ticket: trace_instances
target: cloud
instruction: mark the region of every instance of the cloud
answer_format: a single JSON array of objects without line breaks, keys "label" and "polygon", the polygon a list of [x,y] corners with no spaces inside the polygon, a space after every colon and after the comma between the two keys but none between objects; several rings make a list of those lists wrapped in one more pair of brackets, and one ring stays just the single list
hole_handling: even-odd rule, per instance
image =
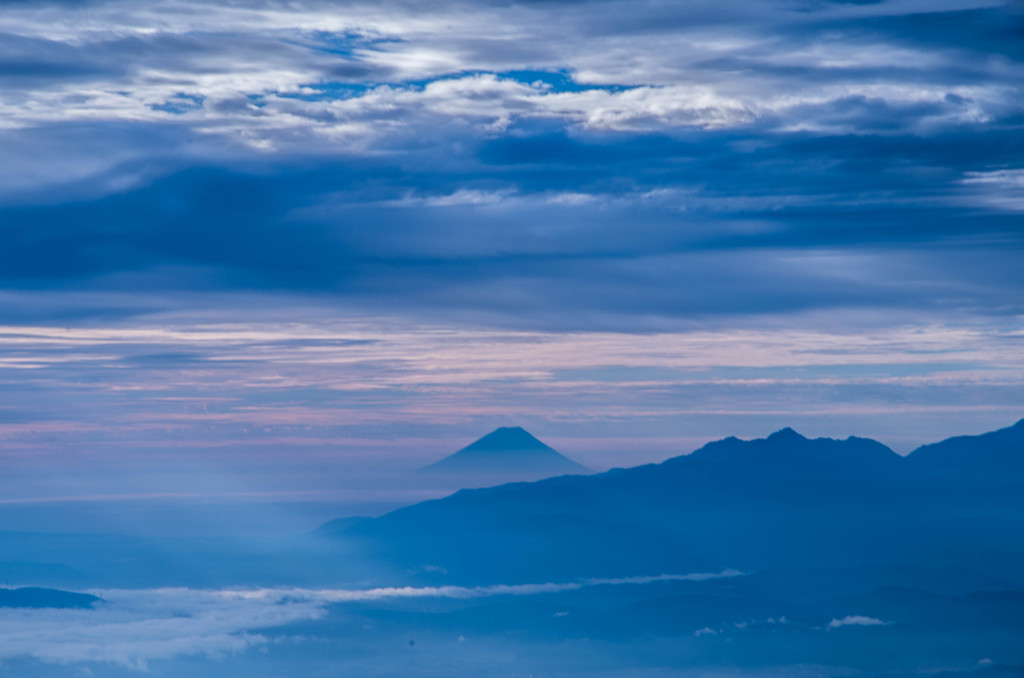
[{"label": "cloud", "polygon": [[972,197],[967,199],[980,204],[1017,212],[1024,211],[1024,169],[1020,168],[987,171],[967,172],[963,180],[963,184],[971,188]]},{"label": "cloud", "polygon": [[196,655],[212,657],[241,653],[271,641],[261,633],[297,622],[319,619],[326,613],[326,605],[403,598],[436,597],[464,599],[506,595],[538,595],[598,585],[629,585],[671,580],[702,580],[711,578],[741,576],[736,570],[717,573],[674,575],[620,579],[598,579],[580,582],[527,585],[503,585],[469,588],[453,586],[419,588],[337,589],[315,590],[306,589],[202,590],[176,588],[96,591],[104,600],[91,610],[0,609],[0,660],[29,656],[52,664],[111,663],[145,671],[150,661]]},{"label": "cloud", "polygon": [[860,615],[848,615],[841,619],[835,618],[830,621],[827,626],[828,630],[848,626],[875,626],[886,625],[890,623],[878,619]]},{"label": "cloud", "polygon": [[[443,172],[405,173],[374,161],[262,176],[219,170],[191,170],[96,200],[0,208],[6,245],[0,257],[5,285],[20,289],[134,290],[166,295],[202,290],[285,290],[347,300],[393,312],[426,306],[440,312],[494,314],[524,324],[590,324],[594,315],[663,318],[873,307],[942,313],[952,302],[981,314],[1020,312],[1020,281],[1009,274],[1021,243],[1011,214],[995,209],[978,213],[978,198],[951,199],[966,190],[997,195],[995,184],[964,183],[952,168],[934,170],[949,175],[950,193],[939,197],[894,166],[870,157],[851,159],[860,169],[842,168],[808,178],[805,167],[831,164],[820,144],[757,152],[746,167],[729,174],[713,167],[730,155],[719,148],[668,187],[638,171],[627,191],[608,186],[622,166],[575,163],[561,173],[560,182],[578,174],[572,185],[531,186],[534,169],[518,161],[487,169],[466,185],[452,178],[475,163]],[[893,205],[868,175],[912,182],[900,204]],[[859,183],[857,194],[838,200],[834,194]],[[626,148],[588,150],[589,155],[617,152],[630,157]],[[901,151],[898,144],[879,144],[878,153]],[[909,253],[906,244],[922,245]]]},{"label": "cloud", "polygon": [[[815,4],[800,9],[743,2],[726,11],[715,3],[604,3],[599,18],[576,3],[445,3],[425,13],[407,5],[354,4],[341,14],[328,3],[240,3],[209,8],[181,0],[154,3],[9,4],[0,11],[10,95],[0,107],[0,138],[8,152],[0,173],[3,285],[23,289],[145,290],[167,297],[186,290],[291,290],[403,313],[416,306],[470,316],[587,326],[599,317],[630,326],[648,319],[878,307],[944,312],[952,305],[979,313],[1021,313],[1019,280],[1005,273],[1019,255],[1018,191],[1005,192],[1018,160],[1013,152],[1021,101],[1012,63],[1024,56],[1013,36],[1019,17],[997,3]],[[986,39],[966,39],[960,25],[970,25]],[[909,261],[902,251],[908,242],[919,246]]]},{"label": "cloud", "polygon": [[[128,3],[7,5],[0,20],[8,66],[3,70],[15,94],[0,107],[0,124],[21,128],[79,121],[169,125],[263,151],[318,152],[327,140],[342,155],[390,144],[396,134],[411,139],[437,135],[437,129],[468,122],[484,134],[505,129],[512,121],[539,116],[598,130],[666,130],[682,127],[742,127],[766,118],[785,129],[856,130],[882,113],[892,125],[985,123],[1013,107],[1017,92],[1011,72],[977,57],[993,52],[1020,57],[1011,29],[1014,17],[996,3],[943,2],[924,10],[911,4],[837,8],[820,2],[815,13],[738,1],[727,12],[712,3],[688,3],[684,11],[655,2],[605,2],[598,18],[575,3],[516,4],[444,2],[427,13],[406,4],[352,4],[341,14],[327,4],[253,3],[201,8],[184,0],[164,0],[144,6]],[[986,39],[967,42],[949,26],[971,24]],[[863,97],[875,104],[859,108],[848,104]]]},{"label": "cloud", "polygon": [[383,600],[394,598],[436,598],[471,599],[498,596],[526,596],[577,590],[593,586],[638,585],[668,581],[705,581],[710,579],[729,578],[744,576],[740,571],[730,569],[715,573],[694,573],[678,575],[667,574],[654,576],[615,578],[593,578],[577,582],[481,586],[475,587],[450,586],[430,587],[389,587],[360,590],[340,589],[317,590],[299,589],[263,589],[235,592],[227,592],[222,595],[250,598],[276,599],[282,596],[313,599],[333,603],[359,602]]},{"label": "cloud", "polygon": [[196,298],[209,309],[138,319],[55,326],[29,325],[0,327],[0,380],[7,396],[0,414],[3,462],[10,471],[3,483],[5,499],[39,503],[63,497],[177,497],[185,501],[234,497],[361,498],[374,493],[407,502],[406,488],[395,475],[463,446],[488,429],[514,421],[534,430],[558,449],[592,459],[596,468],[659,459],[689,451],[708,438],[681,438],[679,431],[699,431],[710,422],[717,428],[704,436],[761,435],[786,423],[818,435],[869,434],[903,450],[944,436],[999,426],[1019,419],[1020,384],[1024,369],[1017,332],[990,333],[984,326],[935,324],[893,328],[855,316],[828,331],[806,328],[702,324],[658,332],[575,332],[476,328],[407,318],[339,317],[335,307],[313,307],[293,296],[288,316],[256,299],[236,299],[228,313],[223,299]]},{"label": "cloud", "polygon": [[321,616],[322,610],[316,603],[248,601],[242,598],[226,598],[215,593],[183,590],[142,590],[138,591],[104,591],[105,602],[88,611],[56,610],[0,611],[0,658],[7,659],[27,656],[51,663],[113,663],[144,671],[149,661],[191,655],[219,656],[243,652],[250,647],[268,642],[256,631]]}]

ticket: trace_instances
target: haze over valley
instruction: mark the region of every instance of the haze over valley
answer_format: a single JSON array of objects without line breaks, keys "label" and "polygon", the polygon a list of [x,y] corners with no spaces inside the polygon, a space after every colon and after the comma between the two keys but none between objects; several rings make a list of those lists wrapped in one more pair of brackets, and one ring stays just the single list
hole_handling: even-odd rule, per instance
[{"label": "haze over valley", "polygon": [[[324,676],[340,670],[367,675],[442,676],[454,671],[477,675],[664,675],[680,669],[700,675],[1018,675],[1024,662],[1019,640],[1024,624],[1024,419],[1010,428],[921,447],[904,458],[869,438],[809,439],[788,428],[756,440],[723,439],[663,463],[466,490],[374,517],[342,517],[290,539],[238,540],[4,533],[5,574],[38,587],[0,590],[0,656],[8,666],[36,675],[116,675],[143,668],[149,675],[269,675],[298,671]],[[536,450],[557,453],[521,429],[504,428],[448,458],[470,464],[504,455],[498,478],[518,459],[527,472],[536,473]]]}]

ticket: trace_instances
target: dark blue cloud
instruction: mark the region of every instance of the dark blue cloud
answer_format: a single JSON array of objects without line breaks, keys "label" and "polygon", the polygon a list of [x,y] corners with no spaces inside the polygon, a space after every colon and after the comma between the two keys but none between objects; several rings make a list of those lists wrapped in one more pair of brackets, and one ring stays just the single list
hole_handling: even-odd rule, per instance
[{"label": "dark blue cloud", "polygon": [[[682,318],[842,308],[945,309],[954,303],[977,313],[1018,312],[1021,280],[1010,263],[1023,247],[1013,180],[1024,150],[1024,103],[1011,76],[1020,57],[1021,17],[1008,6],[901,13],[870,3],[810,3],[785,9],[757,3],[609,3],[600,12],[571,2],[478,6],[529,26],[540,15],[565,24],[564,41],[535,48],[523,42],[453,32],[449,40],[355,30],[266,30],[259,13],[271,5],[235,6],[254,15],[217,14],[203,30],[112,31],[81,40],[12,33],[0,49],[0,74],[26,96],[59,96],[73,108],[89,87],[104,89],[84,122],[18,109],[10,178],[27,182],[0,205],[0,280],[8,289],[144,294],[151,299],[198,292],[298,293],[385,309],[415,306],[455,313],[505,314],[510,322],[584,324],[595,315]],[[589,43],[619,46],[620,60],[591,50]],[[396,6],[395,23],[426,15]],[[667,38],[670,51],[664,55],[646,44]],[[236,29],[222,22],[240,16],[250,23]],[[902,58],[886,64],[872,50]],[[256,72],[254,84],[230,89]]]},{"label": "dark blue cloud", "polygon": [[[962,192],[964,173],[1003,166],[1015,152],[1004,133],[936,137],[764,135],[749,153],[734,150],[752,138],[707,134],[700,140],[651,137],[587,139],[556,135],[485,141],[463,158],[448,158],[440,173],[380,160],[271,167],[258,174],[211,168],[174,173],[150,184],[118,194],[45,206],[8,207],[2,210],[5,247],[0,257],[6,287],[114,291],[127,284],[156,293],[191,291],[293,291],[393,309],[420,306],[446,312],[506,313],[519,324],[584,323],[594,314],[653,316],[729,315],[844,307],[945,308],[951,298],[977,312],[1019,312],[1023,281],[1013,265],[1024,246],[1016,212],[944,202]],[[444,203],[462,189],[497,196],[493,204]],[[854,269],[862,258],[881,270],[836,276],[830,266],[842,267],[845,255]],[[558,201],[562,194],[588,197],[576,205]],[[814,263],[826,251],[834,264]]]},{"label": "dark blue cloud", "polygon": [[1024,58],[1024,48],[1019,39],[1024,31],[1024,14],[1008,2],[1005,6],[956,11],[935,11],[865,17],[853,21],[824,23],[821,30],[842,30],[850,33],[882,35],[896,43],[934,48],[967,56],[1000,55],[1004,58],[1018,60]]}]

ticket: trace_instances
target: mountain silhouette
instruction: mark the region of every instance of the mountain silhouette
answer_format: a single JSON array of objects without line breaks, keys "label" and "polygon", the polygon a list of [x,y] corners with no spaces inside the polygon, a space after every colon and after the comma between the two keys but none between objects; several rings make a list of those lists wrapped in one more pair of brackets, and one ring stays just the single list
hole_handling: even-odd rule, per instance
[{"label": "mountain silhouette", "polygon": [[420,470],[427,473],[457,475],[500,476],[504,479],[534,480],[555,475],[587,473],[589,469],[567,458],[520,427],[502,427],[497,429],[451,455]]},{"label": "mountain silhouette", "polygon": [[[786,428],[765,439],[745,441],[733,438],[710,443],[696,452],[663,462],[591,475],[569,475],[532,482],[462,490],[446,498],[423,502],[356,525],[344,534],[386,560],[411,567],[428,563],[469,581],[523,581],[538,577],[620,576],[669,572],[778,566],[803,557],[812,562],[867,546],[845,538],[837,526],[861,532],[859,525],[884,525],[906,511],[927,512],[924,493],[906,480],[905,459],[877,441],[853,437],[842,440],[806,438]],[[502,432],[498,439],[523,435]],[[883,532],[866,532],[873,540]]]},{"label": "mountain silhouette", "polygon": [[902,460],[900,456],[883,444],[870,439],[851,436],[844,440],[825,438],[809,439],[788,427],[771,434],[767,438],[744,441],[734,437],[709,443],[691,454],[670,459],[665,464],[728,464],[738,473],[766,466],[777,472],[785,470],[794,473],[843,469],[847,474],[861,471],[873,472],[882,467],[897,468]]},{"label": "mountain silhouette", "polygon": [[976,436],[958,436],[937,443],[921,446],[908,455],[908,459],[914,463],[937,469],[942,468],[958,473],[969,472],[993,473],[1011,471],[1019,474],[1024,472],[1024,418],[1012,426]]},{"label": "mountain silhouette", "polygon": [[[694,452],[663,462],[591,475],[565,475],[532,482],[462,490],[445,498],[412,505],[350,527],[343,538],[386,561],[408,569],[429,565],[431,571],[472,583],[647,575],[684,571],[757,570],[774,567],[817,566],[894,562],[909,566],[974,567],[998,578],[1024,570],[1024,495],[1019,464],[992,475],[980,461],[990,457],[1019,459],[1017,438],[1024,426],[1020,425],[968,440],[952,439],[904,458],[877,441],[858,437],[809,439],[788,428],[762,439],[742,440],[732,437],[710,443]],[[520,429],[502,429],[444,461],[448,463],[491,454],[503,459],[509,446],[502,441],[536,440]],[[927,461],[934,454],[937,462],[948,456],[957,468],[977,466],[976,472],[951,475],[936,471]]]},{"label": "mountain silhouette", "polygon": [[943,511],[948,512],[952,510],[964,515],[985,513],[996,516],[1018,516],[1024,494],[1024,419],[1012,426],[980,435],[954,437],[940,442],[919,447],[907,456],[906,461],[918,483],[943,490],[944,498]]},{"label": "mountain silhouette", "polygon": [[25,587],[23,588],[0,588],[0,608],[89,608],[102,599],[92,595],[38,587]]}]

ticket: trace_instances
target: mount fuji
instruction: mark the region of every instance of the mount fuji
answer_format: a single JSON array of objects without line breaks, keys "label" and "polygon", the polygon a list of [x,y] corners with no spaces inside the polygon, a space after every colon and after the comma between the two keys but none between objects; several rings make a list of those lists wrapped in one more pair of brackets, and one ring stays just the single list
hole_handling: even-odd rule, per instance
[{"label": "mount fuji", "polygon": [[520,427],[501,427],[454,453],[421,469],[424,473],[473,478],[478,477],[482,480],[494,479],[505,482],[513,480],[537,480],[557,475],[589,473],[589,469],[567,458]]}]

